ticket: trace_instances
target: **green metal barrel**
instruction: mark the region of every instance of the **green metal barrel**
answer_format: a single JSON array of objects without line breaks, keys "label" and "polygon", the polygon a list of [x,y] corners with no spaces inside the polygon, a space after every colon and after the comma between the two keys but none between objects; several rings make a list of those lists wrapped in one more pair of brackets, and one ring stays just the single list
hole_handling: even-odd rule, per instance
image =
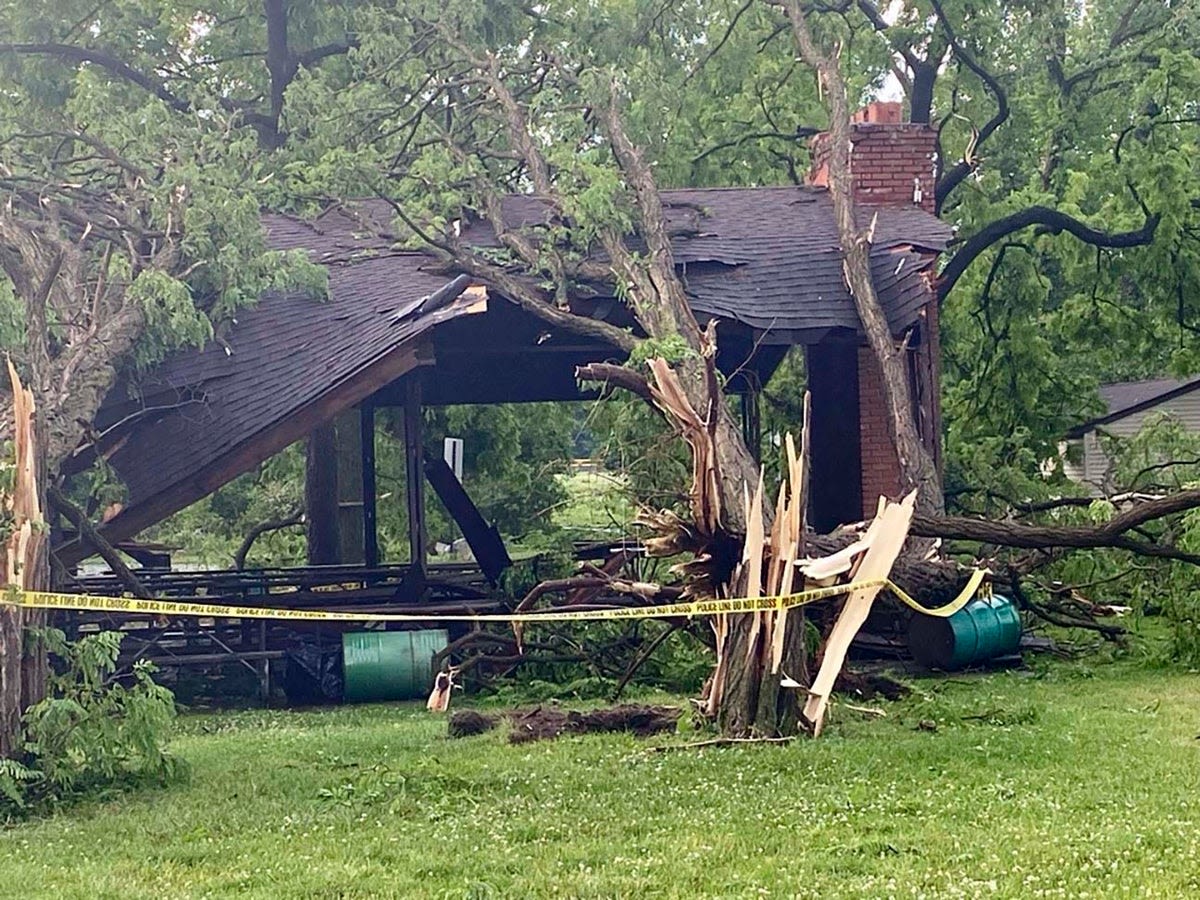
[{"label": "green metal barrel", "polygon": [[913,615],[908,632],[908,647],[914,659],[926,667],[947,670],[959,669],[992,658],[1013,653],[1018,649],[1022,630],[1017,606],[1011,599],[997,594],[989,598],[977,597],[952,616],[941,618],[919,614]]},{"label": "green metal barrel", "polygon": [[386,632],[378,631],[343,633],[343,668],[344,684],[343,697],[346,702],[356,702],[413,699],[427,695],[432,688],[434,678],[433,655],[447,645],[448,635],[446,629]]}]

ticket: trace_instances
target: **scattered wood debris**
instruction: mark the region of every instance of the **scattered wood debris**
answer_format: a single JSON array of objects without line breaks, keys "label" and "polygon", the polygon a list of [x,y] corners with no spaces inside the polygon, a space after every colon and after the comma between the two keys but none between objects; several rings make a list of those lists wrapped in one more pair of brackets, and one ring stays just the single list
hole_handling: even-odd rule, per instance
[{"label": "scattered wood debris", "polygon": [[427,701],[427,709],[434,712],[444,712],[448,709],[453,688],[460,687],[455,682],[455,677],[458,671],[454,666],[436,674],[434,686]]},{"label": "scattered wood debris", "polygon": [[609,732],[630,732],[639,737],[675,731],[682,712],[680,707],[625,704],[605,709],[583,712],[569,711],[541,706],[527,712],[510,714],[512,729],[508,741],[515,744],[556,738],[563,734],[579,734]]},{"label": "scattered wood debris", "polygon": [[[876,586],[855,589],[848,598],[826,642],[821,666],[811,688],[803,712],[816,737],[821,732],[830,695],[843,665],[851,642],[866,619],[877,596],[883,588]],[[870,544],[852,572],[858,581],[869,581],[887,578],[907,539],[916,500],[915,491],[897,505],[881,499],[880,510],[862,541]]]}]

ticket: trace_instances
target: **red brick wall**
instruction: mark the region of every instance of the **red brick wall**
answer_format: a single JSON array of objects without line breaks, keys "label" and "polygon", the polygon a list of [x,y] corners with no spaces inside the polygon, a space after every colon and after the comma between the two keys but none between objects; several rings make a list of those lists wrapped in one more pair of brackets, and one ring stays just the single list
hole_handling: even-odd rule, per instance
[{"label": "red brick wall", "polygon": [[899,464],[888,426],[888,414],[883,391],[881,369],[871,350],[862,346],[858,353],[860,443],[863,515],[868,518],[874,515],[880,495],[896,498],[900,490]]},{"label": "red brick wall", "polygon": [[[934,180],[933,173],[936,131],[928,125],[899,122],[900,103],[875,103],[856,115],[851,138],[853,145],[851,164],[856,200],[861,203],[882,206],[918,206],[930,212],[934,210]],[[829,136],[821,133],[811,141],[812,167],[808,182],[820,186],[828,185]]]}]

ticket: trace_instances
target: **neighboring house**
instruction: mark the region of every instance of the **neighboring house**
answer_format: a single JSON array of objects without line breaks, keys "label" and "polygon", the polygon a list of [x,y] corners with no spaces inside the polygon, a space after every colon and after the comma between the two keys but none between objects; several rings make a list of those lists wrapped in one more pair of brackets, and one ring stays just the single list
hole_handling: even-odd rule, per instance
[{"label": "neighboring house", "polygon": [[1129,438],[1135,436],[1148,420],[1156,416],[1168,416],[1177,420],[1192,432],[1200,434],[1200,376],[1182,380],[1166,378],[1101,385],[1099,392],[1107,410],[1105,414],[1077,426],[1068,432],[1062,447],[1063,468],[1067,478],[1086,485],[1094,496],[1102,496],[1121,486],[1111,483],[1112,460],[1104,453],[1101,435]]}]

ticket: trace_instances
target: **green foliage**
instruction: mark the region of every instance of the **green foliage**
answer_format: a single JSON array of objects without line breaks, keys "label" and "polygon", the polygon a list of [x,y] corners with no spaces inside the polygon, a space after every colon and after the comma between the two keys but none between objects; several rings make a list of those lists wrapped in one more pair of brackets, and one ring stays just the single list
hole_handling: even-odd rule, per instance
[{"label": "green foliage", "polygon": [[0,814],[11,816],[34,805],[45,805],[131,782],[163,782],[183,773],[180,761],[166,752],[166,744],[176,715],[172,692],[153,681],[154,666],[144,660],[134,664],[131,686],[112,680],[123,636],[118,632],[99,632],[69,643],[58,629],[44,629],[36,635],[54,660],[55,670],[50,676],[46,698],[29,708],[24,715],[24,759],[0,761]]},{"label": "green foliage", "polygon": [[664,426],[662,419],[639,398],[614,397],[595,404],[589,416],[589,429],[597,441],[594,452],[625,486],[631,507],[643,505],[653,508],[681,508],[685,502],[691,477],[691,459],[686,445]]},{"label": "green foliage", "polygon": [[12,758],[0,758],[0,813],[6,813],[5,805],[7,804],[9,814],[14,809],[24,811],[27,807],[27,795],[37,783],[42,781],[45,777],[44,773]]},{"label": "green foliage", "polygon": [[[1200,666],[1200,577],[1195,566],[1187,562],[1143,557],[1124,549],[1075,550],[1039,570],[1036,578],[1025,582],[1025,588],[1038,600],[1065,598],[1064,587],[1074,588],[1087,602],[1128,608],[1125,624],[1153,621],[1165,639],[1147,647],[1147,652],[1163,664],[1193,668]],[[1105,480],[1112,495],[1130,491],[1156,494],[1193,487],[1200,482],[1200,436],[1190,433],[1177,419],[1150,415],[1139,432],[1129,437],[1103,435],[1101,445],[1110,465]],[[1118,507],[1108,498],[1085,499],[1081,486],[1042,479],[1004,482],[988,482],[996,489],[989,498],[974,492],[958,497],[959,503],[967,508],[994,510],[1025,502],[1042,501],[1052,508],[1034,518],[1041,523],[1056,526],[1094,527],[1111,519]],[[1180,516],[1145,524],[1133,537],[1148,544],[1167,543],[1187,553],[1200,554],[1200,517],[1193,509]],[[1082,499],[1078,505],[1054,505],[1062,497]]]},{"label": "green foliage", "polygon": [[648,338],[638,342],[630,354],[627,365],[640,371],[649,360],[660,358],[673,365],[677,364],[687,358],[694,358],[696,353],[688,344],[685,338],[679,334],[674,334],[661,338]]},{"label": "green foliage", "polygon": [[[1099,412],[1096,383],[1197,371],[1194,299],[1200,295],[1200,211],[1191,202],[1200,183],[1200,167],[1193,152],[1198,126],[1192,98],[1200,73],[1200,60],[1194,52],[1198,23],[1194,7],[1153,4],[1137,9],[1138,28],[1121,19],[1125,5],[1111,1],[1068,13],[1061,4],[946,6],[951,17],[968,23],[960,31],[977,61],[1002,79],[1012,115],[981,147],[979,170],[949,199],[943,214],[967,238],[996,220],[1034,205],[1049,206],[1113,232],[1138,229],[1149,212],[1161,217],[1152,242],[1145,247],[1100,249],[1053,229],[1025,229],[993,245],[970,266],[945,303],[942,315],[943,379],[948,481],[1016,490],[1020,484],[1036,491],[1039,461],[1051,457],[1066,428]],[[940,134],[946,158],[955,158],[997,107],[988,90],[965,67],[939,80],[938,109],[951,102],[956,111]],[[1013,42],[1016,33],[1042,35],[1039,41]]]}]

